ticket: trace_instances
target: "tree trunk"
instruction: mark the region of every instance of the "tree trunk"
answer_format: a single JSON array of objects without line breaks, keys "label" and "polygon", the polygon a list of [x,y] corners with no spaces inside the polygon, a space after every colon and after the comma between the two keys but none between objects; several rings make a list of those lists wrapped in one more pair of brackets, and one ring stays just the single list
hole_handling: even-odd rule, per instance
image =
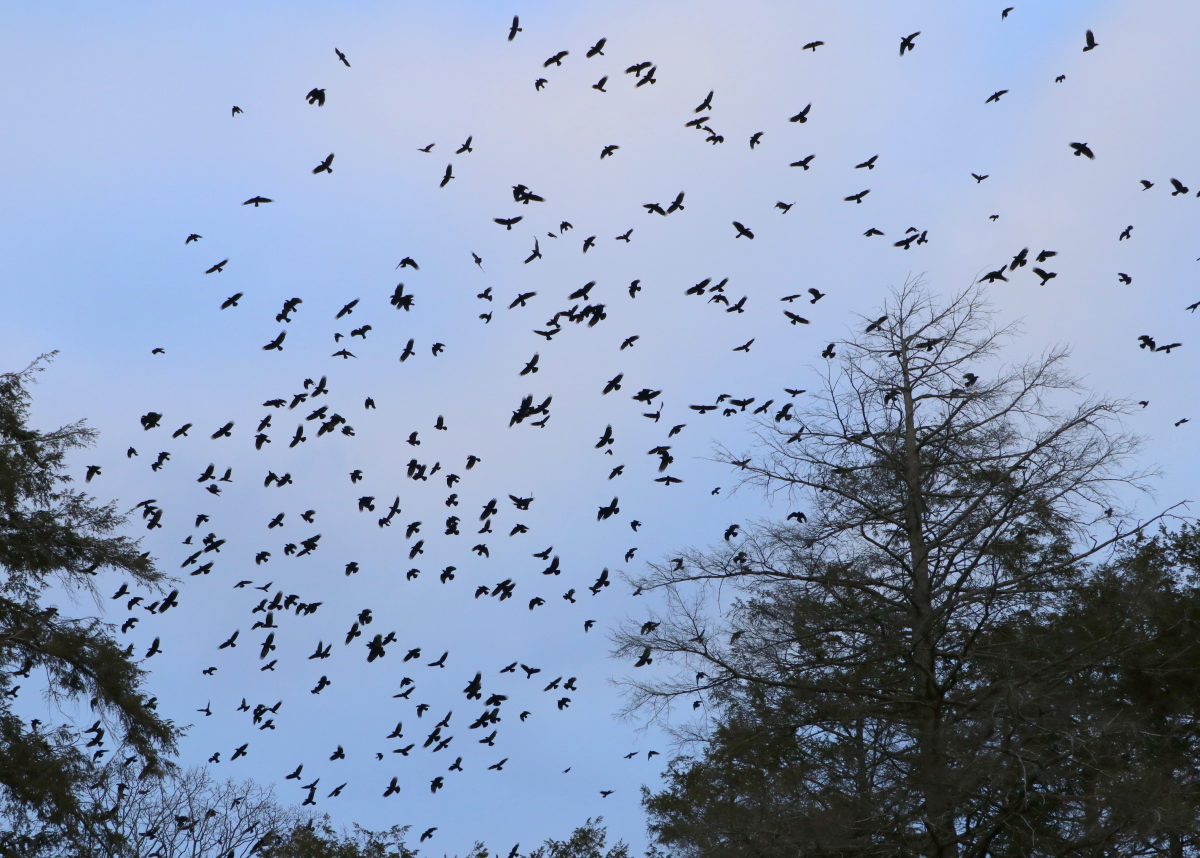
[{"label": "tree trunk", "polygon": [[924,508],[922,482],[922,466],[915,428],[915,409],[906,353],[901,359],[904,382],[905,455],[905,480],[907,488],[906,528],[913,574],[911,624],[914,691],[917,741],[917,771],[925,808],[925,823],[928,839],[926,854],[930,858],[957,858],[959,851],[956,838],[954,803],[948,791],[948,774],[941,733],[941,693],[937,679],[937,667],[933,634],[934,607],[927,546],[924,539]]}]

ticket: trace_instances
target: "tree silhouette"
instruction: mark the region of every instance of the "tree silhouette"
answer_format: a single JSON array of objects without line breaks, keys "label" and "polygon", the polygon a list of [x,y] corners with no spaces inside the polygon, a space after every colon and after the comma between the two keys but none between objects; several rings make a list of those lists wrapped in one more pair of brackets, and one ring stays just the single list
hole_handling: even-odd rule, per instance
[{"label": "tree silhouette", "polygon": [[[135,754],[146,777],[164,771],[177,734],[172,724],[158,716],[142,691],[143,672],[125,650],[117,645],[109,625],[94,617],[71,618],[47,601],[63,592],[96,595],[95,577],[103,568],[120,570],[136,583],[154,587],[162,577],[132,539],[117,534],[125,520],[112,503],[102,504],[72,486],[64,461],[69,451],[90,445],[96,434],[79,421],[46,433],[28,427],[31,383],[53,355],[45,355],[21,371],[0,374],[0,663],[5,669],[0,672],[0,799],[11,811],[27,813],[51,825],[82,829],[98,823],[80,795],[91,774],[93,757],[70,724],[48,725],[20,714],[15,702],[30,687],[17,684],[19,679],[39,681],[49,700],[64,704],[87,702],[100,720],[91,734],[93,748],[101,745],[105,731]],[[0,853],[7,848],[0,832]]]},{"label": "tree silhouette", "polygon": [[[761,829],[732,831],[712,854],[761,854],[767,841],[809,854],[983,856],[1000,835],[1030,813],[1031,794],[1051,769],[1084,764],[1085,730],[1031,758],[1026,750],[1051,720],[1061,733],[1063,712],[1039,701],[1107,656],[1104,648],[1079,640],[1031,653],[1021,635],[1002,635],[1064,610],[1075,592],[1088,586],[1089,568],[1165,513],[1135,522],[1117,500],[1151,476],[1128,465],[1138,443],[1118,425],[1130,404],[1087,395],[1064,368],[1067,350],[1056,349],[1011,367],[997,363],[999,347],[1013,329],[995,328],[979,285],[942,302],[917,283],[909,281],[855,340],[840,344],[810,405],[762,419],[753,454],[720,453],[750,483],[807,503],[786,520],[741,529],[741,537],[652,566],[635,584],[663,594],[666,610],[650,624],[628,626],[617,635],[618,654],[630,658],[649,647],[679,665],[674,675],[629,681],[633,704],[659,715],[677,698],[711,703],[726,714],[711,747],[714,759],[770,771],[761,754],[780,753],[778,781],[759,784],[779,792],[759,807]],[[720,791],[722,780],[712,777],[698,788]]]}]

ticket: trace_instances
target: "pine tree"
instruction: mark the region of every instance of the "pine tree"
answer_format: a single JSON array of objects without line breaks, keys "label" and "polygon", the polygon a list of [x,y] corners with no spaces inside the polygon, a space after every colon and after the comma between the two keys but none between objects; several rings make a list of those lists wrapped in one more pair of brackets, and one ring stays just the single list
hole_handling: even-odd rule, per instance
[{"label": "pine tree", "polygon": [[[52,357],[46,354],[21,371],[0,374],[0,800],[10,813],[25,813],[48,824],[72,828],[95,824],[94,809],[80,799],[93,771],[91,751],[86,752],[72,724],[48,725],[22,715],[19,697],[32,691],[29,681],[40,682],[46,697],[65,708],[87,702],[109,736],[141,761],[142,773],[147,777],[165,770],[178,731],[156,713],[142,691],[144,672],[115,640],[111,626],[96,617],[69,617],[51,601],[65,594],[96,595],[96,579],[102,569],[120,570],[134,583],[155,588],[163,578],[135,541],[119,533],[125,520],[113,503],[102,504],[73,486],[65,464],[69,451],[91,445],[96,433],[79,421],[45,433],[29,427],[30,386]],[[4,834],[0,831],[0,852],[4,852]]]}]

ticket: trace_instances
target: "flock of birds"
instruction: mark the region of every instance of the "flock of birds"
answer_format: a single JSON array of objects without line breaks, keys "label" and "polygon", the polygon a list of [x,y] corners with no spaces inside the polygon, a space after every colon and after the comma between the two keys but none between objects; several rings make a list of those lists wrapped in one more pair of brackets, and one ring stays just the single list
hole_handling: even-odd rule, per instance
[{"label": "flock of birds", "polygon": [[[383,625],[369,606],[343,619],[344,635],[304,644],[292,627],[324,607],[320,595],[275,582],[291,577],[275,569],[290,558],[311,556],[323,547],[317,502],[303,510],[280,512],[264,523],[271,544],[250,557],[228,559],[229,569],[251,567],[266,573],[264,580],[238,575],[232,589],[254,595],[240,618],[212,644],[214,653],[253,659],[261,673],[274,673],[283,660],[314,662],[317,669],[340,652],[370,664],[399,664],[405,674],[389,695],[411,711],[378,737],[377,763],[387,761],[374,782],[351,784],[337,775],[354,740],[330,737],[327,749],[307,750],[292,770],[278,775],[297,784],[302,806],[314,806],[355,789],[360,800],[372,792],[383,799],[413,787],[395,765],[411,755],[444,754],[444,771],[422,786],[434,795],[474,768],[483,773],[504,773],[503,731],[530,720],[540,706],[529,695],[541,691],[549,711],[567,711],[580,679],[520,660],[498,662],[486,668],[457,664],[450,653],[401,641],[401,632]],[[356,492],[355,511],[373,518],[377,527],[403,531],[406,580],[435,576],[441,585],[454,586],[458,564],[421,568],[429,536],[461,541],[464,553],[487,559],[496,540],[530,535],[522,518],[536,498],[519,490],[500,492],[479,506],[467,508],[463,496],[482,457],[466,452],[454,462],[423,460],[419,430],[405,439],[412,452],[405,475],[413,488],[437,487],[437,505],[406,521],[402,493],[369,488],[368,468],[354,468],[345,477]],[[143,437],[126,449],[156,475],[168,473],[173,451],[165,439],[148,453],[145,446],[167,434],[172,442],[231,440],[261,451],[269,445],[317,455],[316,443],[355,437],[358,420],[368,420],[377,403],[340,398],[326,375],[316,373],[298,380],[293,390],[275,393],[263,401],[253,429],[233,419],[219,425],[167,424],[167,416],[151,408],[139,416]],[[805,391],[791,387],[772,398],[723,392],[674,416],[664,407],[664,390],[627,386],[622,372],[598,385],[602,397],[621,393],[637,403],[639,414],[661,429],[661,441],[647,451],[655,481],[665,487],[684,481],[674,469],[673,440],[687,428],[687,419],[713,413],[772,417],[776,425],[795,421],[793,400]],[[553,545],[528,553],[534,563],[527,574],[506,568],[497,581],[467,585],[465,597],[523,604],[526,612],[539,612],[550,598],[581,606],[615,591],[616,576],[606,568],[560,593],[545,593],[538,583],[557,581],[565,569]],[[286,714],[287,699],[257,700],[254,692],[215,707],[210,700],[195,710],[203,718],[226,712],[243,719],[248,738],[229,747],[212,748],[209,764],[236,763]],[[399,282],[384,304],[347,300],[335,317],[331,360],[355,360],[375,326],[357,320],[371,312],[416,313],[417,293]],[[608,319],[613,297],[593,296],[594,279],[571,291],[532,329],[541,350],[573,329],[597,327]],[[146,646],[127,645],[130,653],[148,660],[165,651],[161,618],[179,605],[189,583],[161,597],[135,593],[124,583],[110,596],[127,614],[119,628],[127,636],[153,624],[157,633]],[[185,538],[180,573],[185,581],[214,574],[227,540],[214,530],[205,511],[188,512],[194,532]],[[1005,283],[1024,268],[1044,286],[1059,275],[1052,268],[1057,251],[1041,247],[1036,253],[1027,246],[979,279]],[[517,291],[510,299],[494,294],[492,285],[477,292],[479,322],[490,325],[498,312],[518,313],[527,308],[547,309],[536,290]],[[715,305],[729,315],[745,313],[748,296],[731,293],[729,279],[707,278],[683,288],[683,296]],[[435,708],[421,697],[421,671],[458,671],[462,701]],[[545,427],[553,416],[554,395],[525,394],[507,416],[508,427]],[[717,127],[714,90],[698,98],[683,126],[714,147],[727,143]],[[303,297],[287,298],[274,317],[275,327],[264,334],[261,349],[284,352],[290,332],[306,311]],[[518,183],[511,186],[514,211],[491,218],[508,234],[524,222],[530,207],[547,206],[550,193]],[[234,481],[233,467],[214,461],[190,477],[214,503]],[[800,310],[814,306],[827,295],[816,287],[781,297],[783,321],[789,326],[810,325]],[[543,238],[561,239],[575,227],[561,219],[556,230],[531,236],[532,248],[514,257],[531,266],[544,258]],[[684,190],[670,199],[643,203],[645,215],[666,218],[685,211],[689,200]],[[659,66],[649,58],[624,68],[633,89],[655,85]],[[549,75],[575,58],[571,50],[559,50],[543,62],[533,83],[537,91],[551,84]],[[154,497],[135,504],[143,526],[158,531],[167,512]],[[398,351],[401,363],[427,350],[432,359],[444,352],[447,344],[436,340],[420,345],[412,337]],[[596,526],[623,517],[619,492],[595,505]],[[266,470],[261,491],[275,492],[297,484],[290,471]],[[928,230],[912,227],[891,241],[902,251],[930,242]],[[614,456],[615,427],[609,422],[590,443],[599,455]],[[1159,343],[1150,333],[1138,337],[1138,347],[1168,356],[1183,346],[1180,342]],[[922,48],[920,31],[897,36],[901,60]],[[321,181],[334,181],[334,151],[322,157],[311,170]],[[787,122],[799,125],[818,120],[819,108],[797,105]],[[754,224],[731,219],[731,239],[756,240]],[[538,350],[516,372],[521,379],[536,375],[546,357]],[[304,95],[307,104],[319,110],[335,95],[315,86]],[[429,180],[444,189],[457,179],[453,159]],[[584,60],[605,60],[607,38],[599,38],[584,51]],[[1098,153],[1087,142],[1067,141],[1071,154],[1091,161]],[[871,188],[857,186],[842,198],[855,206],[869,203]],[[615,300],[636,301],[644,287],[634,278]],[[198,269],[218,279],[230,265],[228,257]],[[221,312],[236,311],[245,293],[230,293],[218,306]],[[104,731],[97,723],[87,746],[105,754]],[[872,176],[882,155],[872,154],[853,169]],[[472,135],[452,148],[454,159],[476,151]],[[271,197],[254,193],[242,206],[257,208],[277,204]],[[395,267],[421,277],[418,259],[406,255]],[[320,696],[334,683],[327,671],[307,691]],[[361,572],[358,560],[336,561],[346,577]],[[637,347],[637,333],[620,337],[618,353]],[[619,157],[621,145],[603,145],[598,159]],[[789,165],[810,171],[817,153],[808,154]],[[1098,49],[1099,43],[1088,29],[1082,46],[1084,53]],[[512,43],[524,31],[514,16],[506,39]],[[430,420],[431,432],[449,432],[446,417]],[[654,662],[649,646],[632,665],[635,669]],[[618,480],[628,465],[614,460],[608,480]],[[609,93],[610,73],[602,74],[591,87]],[[335,59],[347,71],[353,68],[349,56],[335,47]],[[203,234],[190,232],[183,243],[204,248]],[[586,255],[600,239],[594,234],[582,238],[582,253]],[[1171,178],[1172,196],[1191,191],[1178,179]],[[85,481],[102,476],[102,465],[87,466]],[[781,200],[773,204],[781,217],[797,203]],[[732,353],[750,352],[754,337],[732,347]],[[642,521],[625,514],[625,524],[636,535]],[[823,39],[804,43],[803,51],[826,49]],[[837,357],[836,343],[821,349],[823,360]],[[751,150],[762,144],[763,131],[749,135]],[[628,752],[630,758],[658,756],[658,750]],[[739,537],[739,524],[725,529],[725,541]],[[420,841],[431,839],[437,825],[423,826]],[[984,99],[998,103],[1008,91],[1001,88]],[[485,260],[471,250],[471,261],[482,272]],[[435,155],[437,143],[417,148],[424,155]],[[637,547],[627,548],[624,563],[634,563]],[[595,627],[596,619],[579,621],[585,634]],[[869,240],[885,235],[872,226],[864,234]],[[885,315],[865,329],[874,331],[888,322]],[[250,117],[240,106],[232,107],[232,117]],[[629,243],[633,227],[613,239]],[[990,178],[984,173],[971,173],[976,185]],[[303,534],[276,538],[298,526]],[[606,798],[613,790],[603,785],[596,792]],[[642,625],[643,635],[654,631],[654,623]],[[219,668],[214,664],[202,672],[211,677]],[[1132,225],[1118,237],[1131,239]]]}]

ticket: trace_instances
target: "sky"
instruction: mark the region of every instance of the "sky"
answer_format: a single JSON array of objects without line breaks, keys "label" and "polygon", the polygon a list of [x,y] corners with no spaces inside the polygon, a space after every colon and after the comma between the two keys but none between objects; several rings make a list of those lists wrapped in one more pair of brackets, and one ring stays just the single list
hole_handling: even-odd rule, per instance
[{"label": "sky", "polygon": [[[718,543],[727,524],[784,516],[788,502],[743,490],[714,458],[718,443],[750,451],[750,415],[700,415],[686,407],[725,393],[783,404],[785,387],[815,387],[826,343],[851,337],[899,284],[919,276],[938,294],[956,293],[1024,248],[1057,250],[1046,287],[1026,267],[988,289],[999,323],[1021,323],[1003,356],[1015,362],[1059,343],[1072,349],[1071,367],[1096,394],[1150,401],[1126,425],[1145,439],[1139,465],[1162,468],[1153,496],[1133,499],[1146,517],[1196,491],[1196,364],[1191,350],[1200,178],[1193,165],[1196,124],[1186,108],[1200,81],[1190,56],[1200,10],[1185,1],[1019,3],[1004,21],[999,3],[688,2],[492,3],[27,4],[8,10],[1,40],[7,68],[0,243],[5,272],[0,367],[16,370],[49,349],[60,353],[35,387],[35,419],[43,428],[84,417],[101,435],[71,466],[102,465],[89,491],[126,509],[150,497],[164,510],[161,530],[130,526],[180,587],[180,607],[160,617],[106,598],[75,609],[142,621],[126,635],[140,653],[159,635],[163,652],[144,662],[162,713],[187,726],[180,762],[199,765],[220,751],[212,774],[270,782],[289,803],[304,793],[284,776],[303,762],[305,783],[320,775],[319,808],[341,824],[439,826],[425,854],[462,852],[477,838],[506,853],[603,814],[613,836],[646,843],[640,797],[677,749],[666,727],[626,711],[621,682],[635,668],[611,656],[610,630],[653,610],[620,576],[689,547]],[[276,613],[276,670],[262,672],[252,607],[278,590],[323,604],[311,617]],[[534,333],[588,281],[608,317],[594,328],[568,324],[550,341]],[[507,694],[493,747],[467,726],[483,709],[461,691],[478,670],[486,693]],[[227,540],[208,575],[192,576],[180,564],[207,532]],[[699,280],[726,278],[743,314],[683,293]],[[554,397],[545,428],[507,424],[523,396]],[[319,436],[308,415],[322,404],[346,418],[356,434]],[[283,701],[274,731],[258,731],[236,705]],[[329,394],[291,409],[265,407],[324,375]],[[650,448],[670,442],[680,484],[661,485]],[[716,144],[686,125],[710,89]],[[420,744],[449,710],[454,743],[436,755]],[[385,658],[368,665],[364,643],[376,632],[397,634]],[[217,496],[196,481],[209,463],[234,475]],[[684,191],[684,208],[663,218],[642,208]],[[1169,354],[1138,350],[1139,334],[1185,345]],[[508,577],[517,585],[509,601],[473,594]],[[375,618],[350,647],[342,639],[362,608]],[[318,551],[285,557],[283,546],[322,533]],[[656,83],[639,87],[626,67],[653,62]],[[441,469],[423,482],[406,477],[411,458]],[[892,246],[912,226],[929,236],[908,252]],[[481,509],[497,498],[494,533],[479,535]],[[827,294],[815,305],[779,301],[813,287]],[[415,301],[407,313],[388,304],[399,282]],[[561,558],[561,576],[541,575],[546,546]],[[270,413],[269,446],[255,451],[256,426]],[[577,677],[578,691],[541,690],[556,677]],[[513,661],[542,669],[532,678],[498,671]],[[263,488],[266,472],[291,473],[291,486]],[[606,567],[614,582],[594,597],[587,588]],[[402,509],[389,528],[376,523],[396,496]],[[161,427],[144,432],[138,419],[151,410],[163,414]],[[318,641],[335,644],[330,660],[307,660]],[[290,297],[303,299],[289,323],[275,318]],[[662,391],[649,408],[631,398],[642,388]],[[602,522],[595,513],[615,496],[621,512]],[[1088,142],[1096,159],[1073,157],[1069,142]],[[915,50],[899,57],[899,38],[917,30]],[[518,183],[546,201],[514,203]],[[411,699],[394,700],[404,676],[415,680]],[[461,536],[443,534],[449,514],[461,517]],[[325,88],[324,107],[305,102],[311,88]],[[594,445],[613,426],[612,456]],[[231,749],[249,740],[249,756],[230,763]],[[310,172],[332,151],[332,174]],[[282,352],[261,348],[286,330]],[[812,321],[789,326],[787,307]],[[1172,197],[1172,176],[1193,189]],[[381,798],[394,775],[402,794]],[[539,372],[518,375],[536,352]],[[536,237],[543,258],[525,264]],[[299,423],[308,440],[288,448]],[[510,231],[492,221],[522,215]],[[809,103],[807,123],[787,121]],[[230,438],[209,437],[232,419]],[[237,628],[238,647],[217,648]],[[622,390],[600,393],[621,372]],[[384,738],[402,720],[404,740]],[[523,31],[506,40],[514,13]],[[861,205],[842,200],[870,187]],[[322,673],[333,685],[309,694]],[[542,62],[567,49],[560,68]],[[756,235],[736,238],[735,219]],[[508,496],[535,498],[519,511]],[[788,166],[811,153],[810,170]],[[603,55],[584,56],[604,36]]]}]

